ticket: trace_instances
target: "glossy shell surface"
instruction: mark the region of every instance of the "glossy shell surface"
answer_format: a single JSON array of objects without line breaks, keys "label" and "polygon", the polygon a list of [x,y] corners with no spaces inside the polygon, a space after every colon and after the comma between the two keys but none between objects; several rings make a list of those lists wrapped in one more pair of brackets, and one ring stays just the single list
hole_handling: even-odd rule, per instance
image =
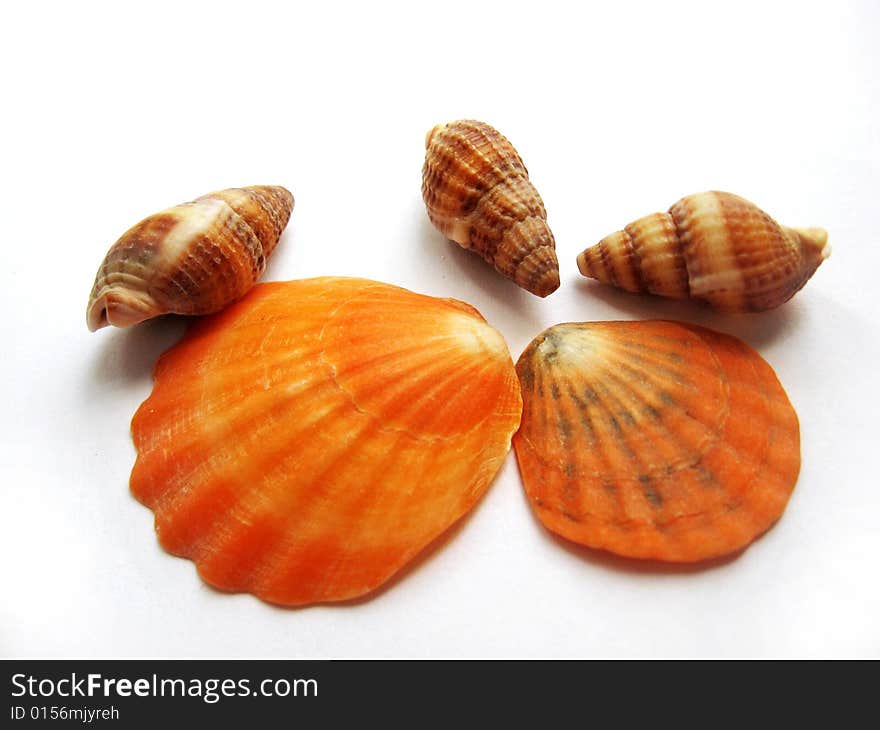
[{"label": "glossy shell surface", "polygon": [[541,197],[529,179],[527,171],[518,153],[507,139],[491,126],[480,121],[462,120],[434,127],[427,135],[422,184],[422,193],[430,220],[443,234],[463,247],[477,253],[500,273],[537,296],[545,297],[559,287],[559,272],[554,238],[547,224],[547,216]]},{"label": "glossy shell surface", "polygon": [[797,479],[800,463],[798,418],[772,369],[755,351],[733,337],[695,326],[663,321],[560,324],[545,331],[528,346],[516,364],[524,401],[522,425],[513,442],[527,495],[535,514],[548,529],[574,542],[630,557],[675,562],[696,562],[736,552],[767,530],[782,514]]},{"label": "glossy shell surface", "polygon": [[109,250],[97,273],[87,307],[87,326],[93,331],[109,325],[125,327],[165,314],[203,315],[218,311],[246,293],[258,280],[289,219],[294,203],[292,194],[281,186],[252,186],[218,191],[150,216],[127,231]]},{"label": "glossy shell surface", "polygon": [[635,293],[650,293],[671,298],[700,300],[722,311],[751,312],[772,309],[784,303],[800,290],[830,253],[827,232],[819,228],[788,228],[779,224],[754,204],[731,193],[712,191],[683,197],[666,213],[656,213],[643,217],[582,252],[577,260],[579,270],[584,275]]},{"label": "glossy shell surface", "polygon": [[168,552],[192,559],[206,582],[227,591],[247,591],[275,604],[294,605],[351,599],[366,594],[385,582],[475,505],[504,461],[521,415],[521,398],[514,367],[503,338],[471,306],[458,301],[428,297],[385,284],[358,279],[320,278],[260,285],[223,312],[195,322],[181,343],[163,355],[156,368],[154,390],[133,418],[132,431],[138,457],[130,479],[133,494],[154,511],[158,538]]}]

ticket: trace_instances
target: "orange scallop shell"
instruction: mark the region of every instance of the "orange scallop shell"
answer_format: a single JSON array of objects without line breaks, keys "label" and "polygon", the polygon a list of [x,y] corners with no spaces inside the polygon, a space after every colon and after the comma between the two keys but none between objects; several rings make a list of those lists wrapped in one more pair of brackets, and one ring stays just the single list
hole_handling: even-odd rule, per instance
[{"label": "orange scallop shell", "polygon": [[548,529],[574,542],[626,556],[674,562],[697,562],[741,550],[780,518],[796,482],[800,465],[798,419],[772,369],[755,351],[733,337],[695,326],[663,321],[560,324],[545,331],[529,345],[516,364],[524,402],[522,426],[513,441],[527,495],[536,515]]},{"label": "orange scallop shell", "polygon": [[156,368],[154,390],[133,418],[132,433],[138,456],[130,481],[133,494],[154,511],[158,538],[167,551],[193,560],[205,581],[224,590],[250,592],[268,601],[288,606],[361,597],[386,581],[471,508],[485,492],[503,462],[520,419],[521,399],[513,364],[503,338],[471,306],[458,301],[428,297],[385,284],[358,279],[320,278],[259,285],[225,311],[194,323],[182,342],[163,354]]}]

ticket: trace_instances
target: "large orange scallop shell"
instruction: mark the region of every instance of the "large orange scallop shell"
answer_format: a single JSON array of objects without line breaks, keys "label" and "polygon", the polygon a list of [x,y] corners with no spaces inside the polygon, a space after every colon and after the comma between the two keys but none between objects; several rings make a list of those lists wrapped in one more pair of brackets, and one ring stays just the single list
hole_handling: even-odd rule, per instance
[{"label": "large orange scallop shell", "polygon": [[154,510],[158,538],[168,552],[193,559],[206,582],[225,590],[250,592],[270,602],[291,605],[352,599],[380,586],[471,508],[483,494],[503,462],[520,419],[521,399],[513,364],[503,338],[469,304],[424,296],[389,285],[358,279],[320,278],[258,285],[246,297],[220,313],[195,323],[182,341],[162,356],[156,368],[154,390],[133,418],[132,431],[138,457],[130,479],[134,496]]},{"label": "large orange scallop shell", "polygon": [[776,308],[800,290],[830,254],[827,232],[820,228],[789,228],[778,223],[756,205],[732,193],[710,191],[684,197],[673,205],[667,213],[655,213],[639,219],[582,252],[576,260],[581,274],[635,293],[650,293],[670,298],[699,300],[719,310],[735,312],[755,312]]},{"label": "large orange scallop shell", "polygon": [[87,307],[87,324],[91,332],[109,325],[125,327],[165,314],[203,315],[218,311],[243,295],[256,283],[288,222],[294,203],[293,195],[281,186],[250,186],[217,191],[152,215],[131,228],[110,248],[97,272]]},{"label": "large orange scallop shell", "polygon": [[674,562],[696,562],[743,549],[781,516],[797,479],[800,463],[798,419],[772,369],[756,352],[733,337],[691,325],[660,321],[560,324],[545,331],[528,346],[516,364],[524,401],[522,425],[513,442],[528,498],[538,518],[548,529],[574,542],[626,556]]},{"label": "large orange scallop shell", "polygon": [[437,229],[464,248],[475,251],[500,273],[535,295],[545,297],[559,287],[559,271],[554,238],[547,223],[547,216],[542,199],[528,177],[528,172],[515,148],[501,133],[486,123],[472,120],[461,120],[435,126],[426,136],[426,152],[422,177],[422,193],[429,217]]}]

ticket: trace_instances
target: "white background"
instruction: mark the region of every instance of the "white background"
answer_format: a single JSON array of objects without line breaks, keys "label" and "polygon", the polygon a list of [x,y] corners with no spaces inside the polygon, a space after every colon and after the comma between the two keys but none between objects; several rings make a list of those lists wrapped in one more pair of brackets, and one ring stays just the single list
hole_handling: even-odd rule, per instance
[{"label": "white background", "polygon": [[[880,494],[878,452],[880,105],[880,5],[874,2],[782,3],[554,3],[259,3],[16,3],[0,10],[0,197],[2,201],[0,495],[0,656],[134,656],[377,657],[880,656]],[[297,197],[294,214],[265,279],[354,274],[472,303],[507,337],[514,359],[539,331],[559,321],[678,317],[736,334],[760,350],[778,374],[801,418],[803,464],[800,480],[781,522],[740,557],[705,570],[646,569],[556,541],[528,510],[512,455],[482,503],[443,543],[370,601],[289,611],[206,587],[188,561],[165,555],[154,537],[151,512],[131,498],[126,484],[134,457],[128,421],[150,390],[154,360],[184,332],[184,321],[172,318],[125,330],[86,331],[85,306],[96,269],[110,244],[129,226],[155,211],[218,188],[257,183],[283,183]],[[613,291],[578,277],[573,259],[581,249],[643,214],[665,209],[682,195],[710,188],[737,191],[787,225],[821,225],[829,230],[834,253],[794,301],[773,312],[740,318]],[[436,123],[463,117],[483,119],[499,128],[517,147],[546,203],[562,267],[562,287],[546,301],[528,295],[431,229],[419,194],[424,134]]]}]

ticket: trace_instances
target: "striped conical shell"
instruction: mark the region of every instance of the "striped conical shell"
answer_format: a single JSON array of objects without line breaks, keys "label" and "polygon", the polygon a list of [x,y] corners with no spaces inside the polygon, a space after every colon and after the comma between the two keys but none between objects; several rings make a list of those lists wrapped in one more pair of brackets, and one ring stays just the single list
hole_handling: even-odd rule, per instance
[{"label": "striped conical shell", "polygon": [[783,227],[751,202],[730,193],[711,191],[687,196],[674,204],[668,213],[657,213],[641,218],[581,253],[576,261],[582,275],[637,293],[650,293],[677,299],[694,298],[723,311],[740,312],[768,310],[782,304],[800,290],[830,252],[826,231],[819,228],[796,229]]},{"label": "striped conical shell", "polygon": [[154,511],[159,541],[169,552],[193,559],[206,582],[225,590],[250,592],[270,602],[291,605],[351,599],[379,587],[477,503],[504,461],[522,412],[519,385],[505,341],[471,306],[458,301],[424,296],[390,285],[358,279],[320,278],[261,284],[221,313],[196,321],[181,342],[163,355],[156,368],[154,390],[133,418],[132,433],[138,456],[130,481],[133,494]]},{"label": "striped conical shell", "polygon": [[799,421],[771,367],[753,350],[733,337],[691,325],[663,321],[564,323],[544,331],[525,349],[516,366],[523,394],[523,418],[513,442],[525,489],[535,514],[548,529],[572,541],[628,557],[677,562],[695,562],[729,554],[745,547],[781,517],[797,479],[800,465]]},{"label": "striped conical shell", "polygon": [[528,178],[528,173],[519,155],[509,141],[495,129],[483,122],[464,120],[434,127],[426,136],[426,155],[423,169],[422,192],[430,220],[443,234],[463,247],[475,251],[503,275],[537,296],[545,297],[559,287],[559,272],[554,238],[547,224],[544,206],[540,196]]},{"label": "striped conical shell", "polygon": [[281,186],[252,186],[218,191],[150,216],[130,229],[111,247],[97,273],[87,308],[87,324],[91,331],[110,325],[124,327],[164,314],[202,315],[218,311],[247,292],[259,278],[289,219],[294,203],[292,194]]}]

